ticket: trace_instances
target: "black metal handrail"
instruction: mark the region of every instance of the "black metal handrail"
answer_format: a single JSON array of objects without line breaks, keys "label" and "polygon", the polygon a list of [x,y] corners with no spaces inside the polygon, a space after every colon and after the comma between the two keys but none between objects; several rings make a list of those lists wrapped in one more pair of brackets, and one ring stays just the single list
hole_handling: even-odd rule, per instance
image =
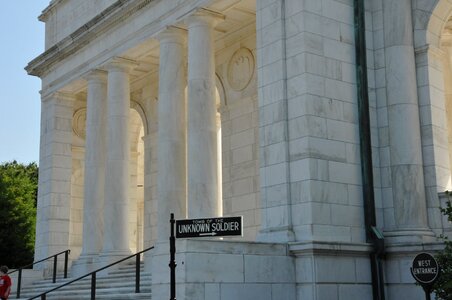
[{"label": "black metal handrail", "polygon": [[110,264],[72,280],[65,283],[57,287],[51,289],[47,291],[26,300],[30,300],[35,299],[39,297],[43,300],[45,300],[47,294],[63,287],[71,284],[82,279],[91,275],[91,300],[95,300],[96,280],[96,273],[104,270],[115,265],[136,256],[136,261],[135,268],[136,266],[135,275],[135,293],[140,293],[140,256],[141,254],[150,250],[154,248],[154,246],[148,248],[134,254],[128,256]]},{"label": "black metal handrail", "polygon": [[21,283],[22,277],[22,270],[30,267],[34,265],[48,260],[52,258],[53,258],[53,275],[52,280],[54,284],[56,282],[57,264],[57,257],[62,254],[64,253],[65,254],[64,267],[64,278],[67,278],[68,260],[70,249],[66,250],[58,253],[48,257],[21,267],[10,272],[7,274],[11,274],[17,272],[18,272],[17,293],[17,298],[20,298]]}]

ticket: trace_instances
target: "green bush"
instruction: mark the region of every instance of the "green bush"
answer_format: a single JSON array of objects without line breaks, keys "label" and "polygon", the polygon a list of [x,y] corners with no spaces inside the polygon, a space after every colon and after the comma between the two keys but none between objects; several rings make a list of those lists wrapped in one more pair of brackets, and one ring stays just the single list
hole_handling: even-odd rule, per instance
[{"label": "green bush", "polygon": [[14,161],[0,164],[0,265],[6,265],[13,269],[33,262],[35,234],[36,212],[38,177],[38,168],[35,162],[27,165],[21,164]]},{"label": "green bush", "polygon": [[[441,251],[435,255],[436,260],[441,268],[441,273],[438,279],[434,285],[433,290],[436,294],[437,299],[452,300],[452,241],[445,236],[441,236],[445,243],[445,248]],[[441,212],[447,217],[449,222],[452,222],[452,204],[450,200],[448,200],[445,208],[441,208]]]}]

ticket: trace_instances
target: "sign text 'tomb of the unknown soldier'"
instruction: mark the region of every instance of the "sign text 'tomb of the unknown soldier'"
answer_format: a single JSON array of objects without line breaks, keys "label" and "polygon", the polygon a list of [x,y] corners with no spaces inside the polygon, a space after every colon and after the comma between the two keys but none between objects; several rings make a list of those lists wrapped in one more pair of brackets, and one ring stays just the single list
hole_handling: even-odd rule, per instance
[{"label": "sign text 'tomb of the unknown soldier'", "polygon": [[194,219],[190,219],[176,220],[176,238],[184,238],[207,237],[235,236],[243,236],[242,216],[237,217],[222,217],[214,218]]}]

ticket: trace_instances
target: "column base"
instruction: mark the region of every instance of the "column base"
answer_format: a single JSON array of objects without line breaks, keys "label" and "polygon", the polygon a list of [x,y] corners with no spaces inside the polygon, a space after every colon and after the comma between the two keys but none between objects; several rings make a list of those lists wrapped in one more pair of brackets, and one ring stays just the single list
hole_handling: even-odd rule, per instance
[{"label": "column base", "polygon": [[93,253],[89,254],[81,254],[79,258],[72,263],[71,272],[71,276],[74,277],[78,277],[89,273],[95,270],[100,267],[100,265],[98,261],[98,253]]},{"label": "column base", "polygon": [[[110,251],[102,252],[98,257],[97,262],[100,268],[101,267],[106,266],[128,256],[132,254],[130,250],[122,250],[120,251]],[[106,275],[113,270],[119,267],[119,264],[116,264],[116,265],[98,273],[101,276]],[[124,261],[124,263],[131,262],[134,262],[133,258],[130,258],[130,261],[128,260]]]},{"label": "column base", "polygon": [[435,234],[429,229],[425,228],[414,228],[410,229],[406,229],[389,231],[384,231],[385,243],[389,244],[412,243],[433,243],[437,241]]}]

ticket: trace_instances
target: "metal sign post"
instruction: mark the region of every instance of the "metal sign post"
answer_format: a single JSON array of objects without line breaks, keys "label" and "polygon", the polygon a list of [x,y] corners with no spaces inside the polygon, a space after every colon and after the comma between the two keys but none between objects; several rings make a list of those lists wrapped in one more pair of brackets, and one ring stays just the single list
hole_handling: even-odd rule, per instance
[{"label": "metal sign post", "polygon": [[169,264],[170,270],[170,300],[176,300],[176,285],[175,270],[177,265],[175,261],[176,246],[175,241],[174,228],[175,222],[174,215],[172,212],[171,215],[170,221],[171,227],[171,231],[169,240],[170,242],[170,260]]},{"label": "metal sign post", "polygon": [[411,273],[415,280],[423,287],[425,294],[427,300],[431,300],[430,294],[434,283],[437,280],[440,273],[440,269],[438,264],[434,257],[428,253],[420,253],[414,258],[411,269]]}]

